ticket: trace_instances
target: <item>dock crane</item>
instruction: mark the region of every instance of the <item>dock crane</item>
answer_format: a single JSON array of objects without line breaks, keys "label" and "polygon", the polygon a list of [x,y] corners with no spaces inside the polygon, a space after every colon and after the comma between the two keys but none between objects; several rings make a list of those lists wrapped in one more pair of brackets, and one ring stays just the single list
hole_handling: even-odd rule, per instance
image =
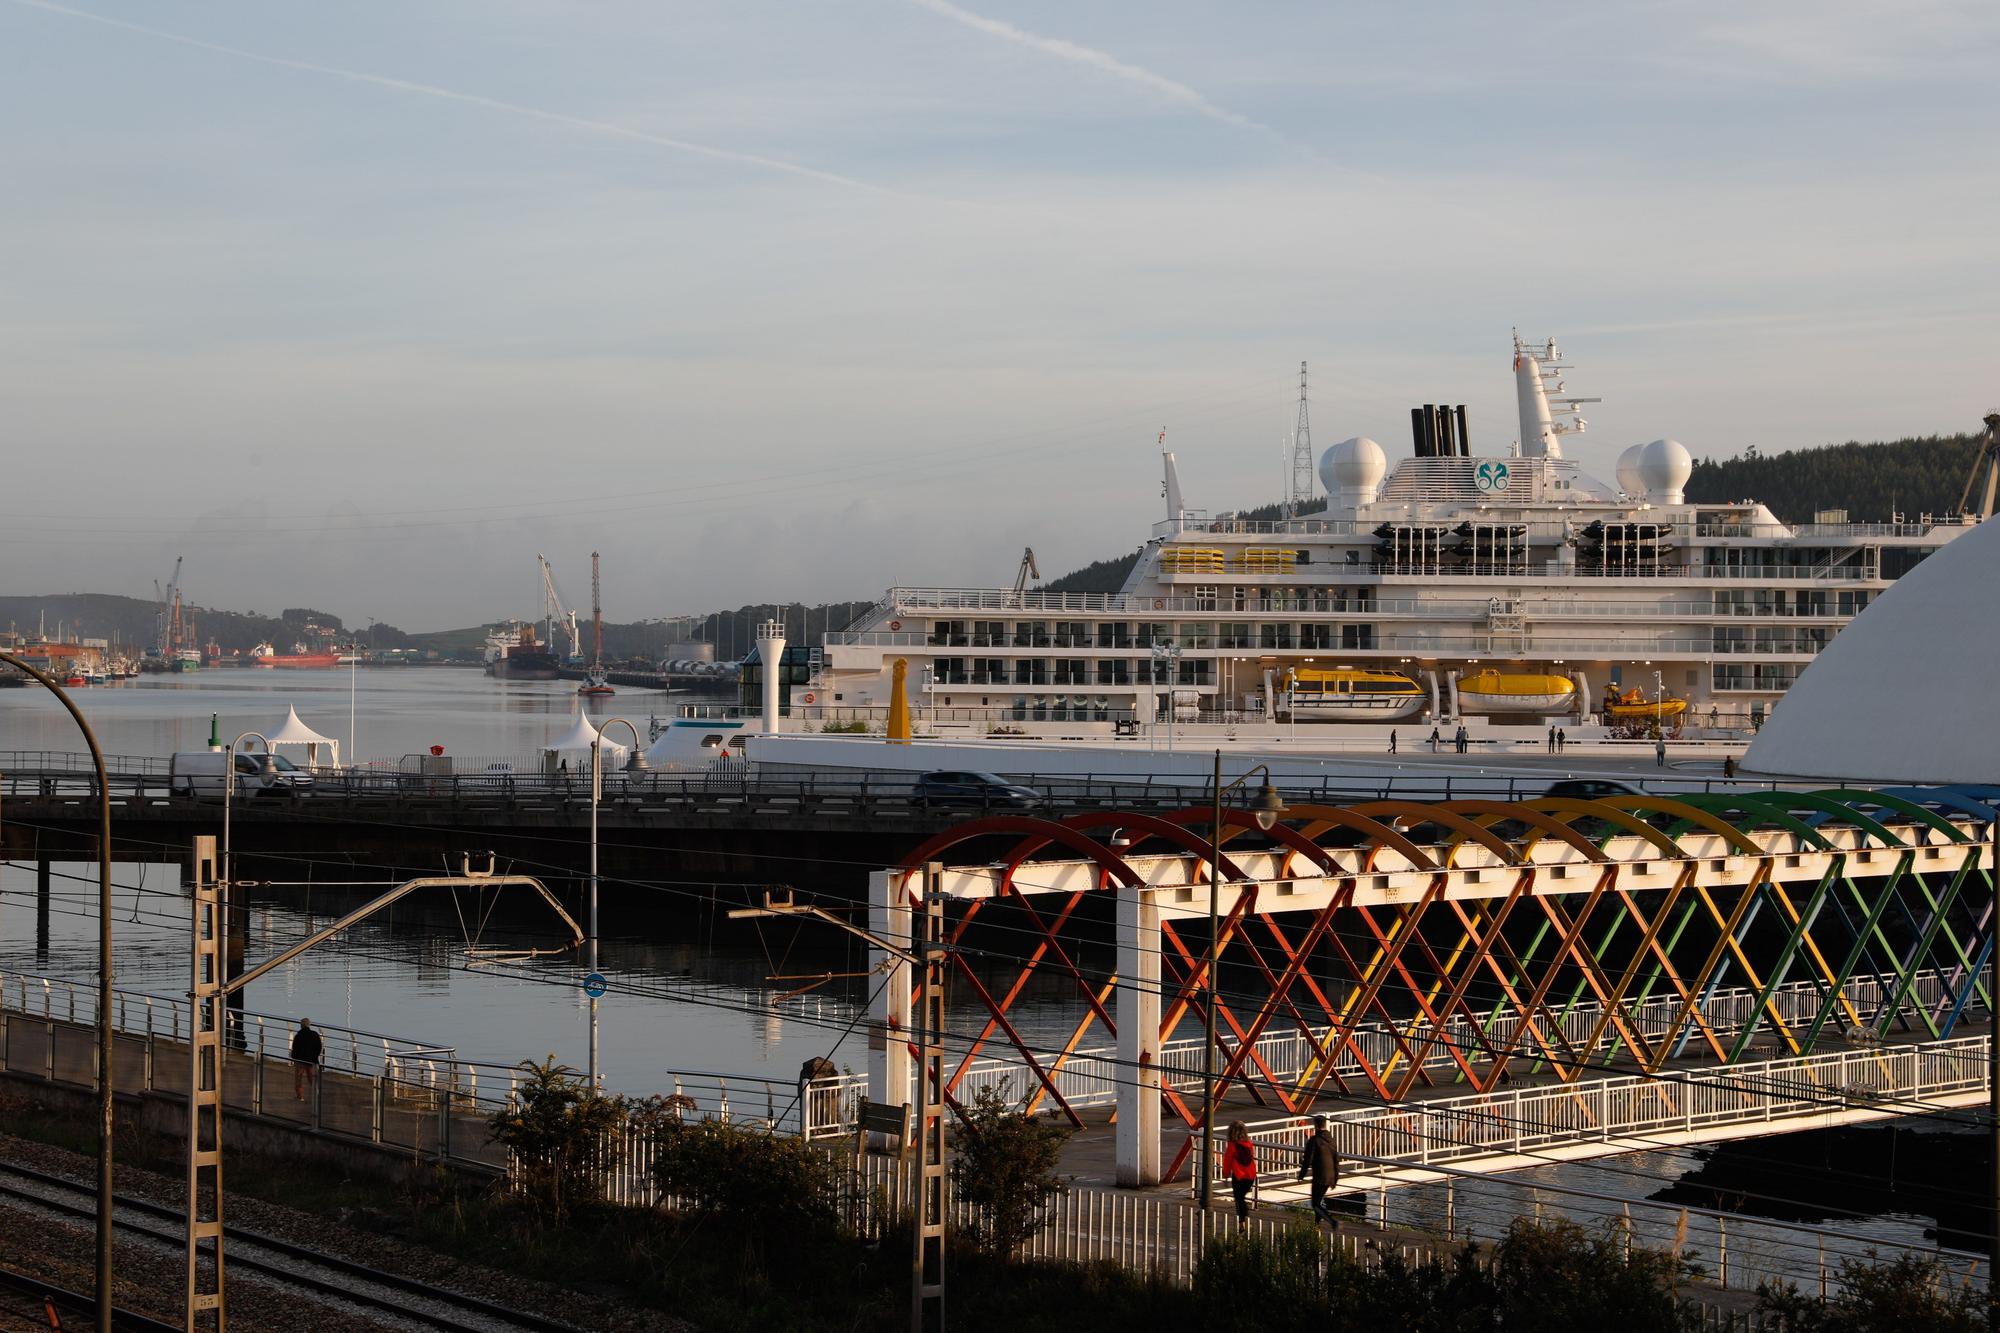
[{"label": "dock crane", "polygon": [[1013,587],[1013,605],[1022,605],[1029,580],[1039,583],[1041,578],[1032,547],[1026,547],[1024,551]]},{"label": "dock crane", "polygon": [[177,556],[173,574],[163,591],[155,580],[158,605],[155,651],[158,658],[165,661],[181,646],[180,581],[184,556]]},{"label": "dock crane", "polygon": [[579,663],[582,658],[580,630],[577,613],[567,607],[555,579],[551,565],[544,555],[538,553],[537,557],[543,577],[551,640],[558,624],[567,630],[571,648],[566,660]]},{"label": "dock crane", "polygon": [[[2000,409],[1987,414],[1984,419],[1985,432],[1958,503],[1958,511],[1961,515],[1975,516],[1982,521],[1994,517],[1997,496],[2000,492]],[[1967,508],[1976,488],[1981,493],[1981,503],[1977,509]]]}]

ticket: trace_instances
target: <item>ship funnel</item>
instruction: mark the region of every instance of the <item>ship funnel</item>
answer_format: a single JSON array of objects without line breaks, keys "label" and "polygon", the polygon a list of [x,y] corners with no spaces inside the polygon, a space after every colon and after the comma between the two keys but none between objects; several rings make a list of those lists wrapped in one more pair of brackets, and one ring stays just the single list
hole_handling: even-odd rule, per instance
[{"label": "ship funnel", "polygon": [[757,635],[757,645],[762,666],[762,695],[763,729],[766,735],[776,735],[780,730],[780,707],[782,684],[782,661],[786,644],[785,627],[781,621],[772,620],[761,623]]}]

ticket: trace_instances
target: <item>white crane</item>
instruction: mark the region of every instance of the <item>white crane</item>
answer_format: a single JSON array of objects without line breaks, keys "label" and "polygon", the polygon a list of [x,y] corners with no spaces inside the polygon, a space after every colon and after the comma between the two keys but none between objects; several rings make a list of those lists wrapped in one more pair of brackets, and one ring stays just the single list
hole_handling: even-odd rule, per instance
[{"label": "white crane", "polygon": [[580,630],[577,613],[568,608],[560,592],[550,562],[539,552],[537,557],[543,577],[551,640],[553,640],[556,626],[560,625],[566,629],[570,643],[568,660],[575,662],[582,659]]}]

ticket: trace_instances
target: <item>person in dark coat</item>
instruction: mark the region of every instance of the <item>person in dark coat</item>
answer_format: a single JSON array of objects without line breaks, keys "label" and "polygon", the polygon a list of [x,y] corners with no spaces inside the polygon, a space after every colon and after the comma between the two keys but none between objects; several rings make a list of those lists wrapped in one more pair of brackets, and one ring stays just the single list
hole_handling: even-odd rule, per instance
[{"label": "person in dark coat", "polygon": [[1339,1158],[1325,1115],[1316,1115],[1313,1119],[1313,1132],[1302,1149],[1298,1179],[1305,1180],[1310,1177],[1310,1201],[1314,1218],[1337,1230],[1337,1215],[1327,1201],[1327,1194],[1337,1186],[1340,1170]]},{"label": "person in dark coat", "polygon": [[302,1017],[299,1028],[290,1045],[290,1056],[294,1063],[295,1081],[295,1098],[303,1101],[317,1074],[323,1050],[323,1040],[307,1019]]}]

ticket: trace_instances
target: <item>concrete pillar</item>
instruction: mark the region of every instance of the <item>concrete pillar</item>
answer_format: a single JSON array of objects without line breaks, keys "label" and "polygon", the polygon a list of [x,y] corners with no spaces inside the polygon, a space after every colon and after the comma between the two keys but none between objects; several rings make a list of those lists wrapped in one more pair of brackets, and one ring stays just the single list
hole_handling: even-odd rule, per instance
[{"label": "concrete pillar", "polygon": [[786,642],[784,624],[774,620],[760,624],[757,636],[757,642],[762,668],[762,705],[764,734],[775,735],[780,731],[782,661]]},{"label": "concrete pillar", "polygon": [[[911,997],[913,978],[909,963],[870,947],[870,966],[887,966],[886,976],[874,995],[869,1016],[869,1101],[905,1105],[913,1101],[911,1038]],[[889,943],[908,948],[912,941],[912,914],[901,874],[879,869],[871,874],[869,930]]]},{"label": "concrete pillar", "polygon": [[1119,1186],[1140,1187],[1158,1184],[1161,1180],[1160,965],[1160,918],[1152,889],[1119,886],[1116,891],[1116,988],[1114,1012],[1122,1080],[1117,1087],[1115,1141],[1115,1179]]}]

